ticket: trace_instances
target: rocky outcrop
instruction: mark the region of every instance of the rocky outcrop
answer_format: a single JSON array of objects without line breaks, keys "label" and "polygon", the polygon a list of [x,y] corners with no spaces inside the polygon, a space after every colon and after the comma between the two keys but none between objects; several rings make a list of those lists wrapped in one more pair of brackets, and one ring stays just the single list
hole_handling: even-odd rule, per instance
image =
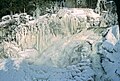
[{"label": "rocky outcrop", "polygon": [[[116,34],[119,33],[119,27],[117,26],[113,26],[115,27],[111,27],[109,31],[105,37],[105,38],[102,43],[101,46],[101,47],[98,54],[100,55],[101,62],[100,60],[100,62],[104,72],[101,78],[101,81],[116,81],[114,80],[118,81],[120,80],[118,68],[119,68],[119,58],[118,60],[119,56],[119,50],[118,52],[119,46],[119,36]],[[118,29],[115,29],[116,28]]]}]

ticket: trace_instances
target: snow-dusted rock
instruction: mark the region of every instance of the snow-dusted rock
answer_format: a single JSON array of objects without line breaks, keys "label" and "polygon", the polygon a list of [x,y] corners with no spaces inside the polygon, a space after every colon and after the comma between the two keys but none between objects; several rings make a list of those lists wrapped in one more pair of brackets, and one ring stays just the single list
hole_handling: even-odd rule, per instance
[{"label": "snow-dusted rock", "polygon": [[107,40],[103,42],[102,45],[102,50],[101,55],[102,53],[101,58],[101,63],[105,73],[102,77],[104,79],[101,81],[108,80],[115,81],[119,81],[120,80],[119,71],[120,70],[118,70],[120,66],[119,63],[120,62],[119,57],[120,57],[119,53],[118,49],[119,51],[119,45],[120,45],[118,40],[114,46],[112,43],[113,42],[108,42]]},{"label": "snow-dusted rock", "polygon": [[21,24],[20,23],[19,19],[20,15],[18,14],[14,14],[16,15],[12,15],[12,19],[15,19],[15,25]]},{"label": "snow-dusted rock", "polygon": [[107,34],[105,38],[106,38],[106,40],[114,45],[118,42],[119,38],[119,28],[116,24],[116,26],[114,26],[110,28],[108,33]]},{"label": "snow-dusted rock", "polygon": [[7,21],[11,19],[10,15],[7,15],[2,17],[2,21]]}]

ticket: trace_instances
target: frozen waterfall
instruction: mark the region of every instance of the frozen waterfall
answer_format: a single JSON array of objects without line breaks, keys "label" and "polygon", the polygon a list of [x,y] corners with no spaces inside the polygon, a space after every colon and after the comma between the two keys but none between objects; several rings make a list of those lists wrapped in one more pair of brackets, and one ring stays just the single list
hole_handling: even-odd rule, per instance
[{"label": "frozen waterfall", "polygon": [[[120,49],[119,38],[119,30],[116,13],[111,10],[112,8],[105,10],[100,10],[100,0],[99,0],[96,11],[99,13],[95,13],[93,9],[83,8],[64,8],[60,10],[54,14],[49,13],[41,16],[39,14],[40,12],[38,8],[36,10],[36,17],[33,17],[25,13],[16,14],[11,16],[7,15],[2,18],[2,22],[0,22],[0,81],[56,81],[119,81],[120,79],[119,63],[120,63],[119,56],[120,58],[119,52],[120,54],[119,47]],[[107,6],[112,4],[107,3]],[[10,79],[5,78],[6,76]]]}]

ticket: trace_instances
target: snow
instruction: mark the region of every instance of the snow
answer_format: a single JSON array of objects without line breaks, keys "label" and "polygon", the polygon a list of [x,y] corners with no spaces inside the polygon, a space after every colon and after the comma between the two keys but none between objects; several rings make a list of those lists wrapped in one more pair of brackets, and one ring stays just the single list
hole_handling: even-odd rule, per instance
[{"label": "snow", "polygon": [[[102,59],[101,63],[104,70],[106,74],[104,74],[105,76],[103,80],[104,80],[119,81],[120,79],[119,74],[116,72],[120,72],[118,70],[120,66],[119,64],[120,60],[119,61],[120,54],[119,56],[120,52],[118,50],[120,47],[119,45],[120,45],[120,44],[119,44],[120,40],[116,40],[116,42],[115,43],[111,42],[114,41],[110,39],[113,37],[109,37],[109,38],[104,41],[103,40],[102,46],[102,50],[101,54],[102,58],[100,59]],[[115,37],[115,32],[113,32],[111,33],[114,34]],[[116,27],[117,26],[112,26],[115,27]],[[115,30],[116,32],[118,31],[116,30]],[[109,31],[108,34],[110,34]],[[117,28],[113,28],[115,29]]]},{"label": "snow", "polygon": [[[98,14],[94,13],[92,9],[69,9],[65,8],[67,9],[62,9],[56,14],[52,14],[51,16],[47,14],[42,16],[39,16],[36,20],[32,20],[28,22],[19,24],[18,29],[16,35],[16,40],[18,41],[7,42],[5,41],[3,42],[4,46],[4,52],[6,52],[6,56],[9,58],[0,59],[0,81],[120,81],[120,58],[119,60],[120,54],[120,49],[119,30],[118,25],[115,25],[108,28],[104,29],[105,33],[107,31],[103,37],[101,33],[96,33],[93,26],[93,24],[99,25],[95,22],[100,20],[98,19],[102,17]],[[23,13],[19,15],[23,16],[22,15],[29,19],[29,15]],[[89,16],[90,20],[88,22],[87,18]],[[90,25],[93,29],[88,29]],[[86,28],[87,24],[89,24],[88,28]],[[91,20],[94,20],[92,24]],[[97,29],[100,30],[100,28]]]},{"label": "snow", "polygon": [[[68,69],[64,68],[57,68],[44,66],[32,65],[27,64],[29,63],[24,62],[21,64],[19,65],[21,65],[19,69],[15,69],[13,65],[13,61],[9,59],[7,60],[10,62],[6,63],[5,67],[6,65],[6,71],[2,70],[0,70],[0,77],[1,75],[0,80],[3,81],[14,81],[12,80],[17,81],[34,81],[32,80],[39,81],[44,81],[42,80],[49,81],[57,81],[55,80],[60,81],[76,81],[81,79],[82,80],[86,80],[91,79],[93,81],[92,76],[94,76],[94,73],[92,69],[87,66],[86,67],[84,66],[81,67],[84,68],[82,72],[77,68],[79,66],[74,65],[76,66],[70,66],[69,69],[67,68]],[[6,77],[7,75],[7,79]]]},{"label": "snow", "polygon": [[[67,37],[63,39],[62,39],[54,44],[41,54],[39,56],[36,49],[26,49],[17,53],[19,57],[17,58],[11,57],[11,59],[6,59],[6,63],[4,65],[5,70],[0,70],[0,80],[5,81],[34,81],[32,80],[39,81],[43,80],[48,81],[77,81],[81,80],[82,81],[86,80],[90,80],[94,81],[94,78],[95,74],[92,68],[90,63],[90,59],[88,57],[90,53],[86,53],[88,50],[90,50],[90,44],[82,40],[86,40],[88,36],[87,36],[83,39],[75,39],[79,37],[77,36],[81,36],[84,34],[79,34],[71,37]],[[86,52],[84,53],[80,54],[80,52]],[[81,54],[84,54],[83,55],[81,58],[81,55]],[[13,77],[16,76],[19,75],[18,77]],[[79,63],[80,61],[81,60],[81,63]],[[80,59],[83,58],[85,58],[84,59]],[[7,76],[7,78],[4,77]],[[80,47],[83,46],[82,48]],[[92,34],[94,34],[93,32]],[[87,49],[86,47],[87,45]],[[2,63],[0,64],[2,65]],[[42,63],[44,64],[41,64]]]}]

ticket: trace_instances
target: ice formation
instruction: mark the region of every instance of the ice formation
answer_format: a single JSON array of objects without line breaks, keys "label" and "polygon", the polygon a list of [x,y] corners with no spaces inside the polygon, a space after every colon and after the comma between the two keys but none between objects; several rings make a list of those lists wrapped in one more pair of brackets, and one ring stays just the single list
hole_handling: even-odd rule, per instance
[{"label": "ice formation", "polygon": [[[119,50],[120,46],[119,35],[119,28],[117,24],[117,15],[108,9],[108,11],[103,11],[99,13],[100,14],[95,13],[93,9],[79,8],[64,8],[53,14],[46,14],[42,16],[37,15],[36,19],[26,13],[16,14],[11,17],[8,15],[3,17],[0,23],[0,34],[1,38],[0,47],[0,81],[120,81],[120,64],[119,55],[120,51]],[[112,4],[107,4],[110,5]],[[99,7],[98,10],[99,12]]]}]

